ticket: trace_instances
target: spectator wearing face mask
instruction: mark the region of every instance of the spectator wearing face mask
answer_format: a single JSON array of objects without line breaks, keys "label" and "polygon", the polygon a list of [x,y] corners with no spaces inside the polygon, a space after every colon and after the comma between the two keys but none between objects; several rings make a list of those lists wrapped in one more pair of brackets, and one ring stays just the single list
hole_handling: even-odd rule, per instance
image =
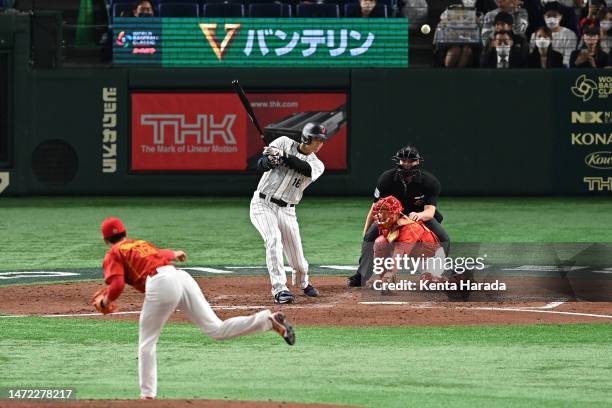
[{"label": "spectator wearing face mask", "polygon": [[562,18],[560,25],[571,30],[576,34],[578,33],[578,19],[576,14],[575,7],[581,7],[581,2],[586,2],[589,0],[523,0],[524,7],[527,11],[529,16],[529,26],[526,33],[528,38],[533,34],[536,29],[546,24],[543,17],[544,9],[547,3],[555,2],[559,3]]},{"label": "spectator wearing face mask", "polygon": [[492,33],[495,32],[495,18],[498,13],[503,11],[510,14],[513,18],[513,25],[512,30],[514,34],[525,36],[528,25],[528,14],[526,10],[518,6],[518,0],[496,0],[498,8],[489,12],[485,15],[482,30],[482,38],[485,39],[492,37]]},{"label": "spectator wearing face mask", "polygon": [[600,32],[599,27],[586,27],[583,31],[582,38],[584,45],[581,49],[573,51],[570,58],[570,67],[575,68],[603,68],[609,65],[609,56],[601,48],[599,42],[600,41],[599,34]]},{"label": "spectator wearing face mask", "polygon": [[[505,12],[501,12],[496,15],[495,20],[495,32],[502,31],[508,31],[512,33],[513,44],[513,48],[519,50],[525,59],[529,53],[529,48],[528,44],[526,40],[523,36],[514,34],[512,31],[513,23],[513,16]],[[485,53],[489,50],[491,46],[492,38],[490,38],[485,41],[483,41],[485,46]]]},{"label": "spectator wearing face mask", "polygon": [[[552,45],[553,49],[559,52],[563,55],[563,63],[565,67],[569,66],[571,53],[576,49],[577,41],[576,34],[571,30],[560,25],[562,17],[560,10],[561,5],[557,2],[550,2],[545,5],[544,12],[544,19],[547,27],[551,30],[552,36]],[[530,44],[530,49],[535,48],[535,33],[531,35]]]},{"label": "spectator wearing face mask", "polygon": [[600,22],[600,46],[603,51],[610,54],[612,49],[612,8],[604,13]]},{"label": "spectator wearing face mask", "polygon": [[525,60],[521,52],[513,48],[513,39],[511,31],[497,31],[494,36],[491,49],[488,52],[484,53],[481,59],[481,67],[486,68],[506,69],[509,68],[523,68],[525,65]]},{"label": "spectator wearing face mask", "polygon": [[563,55],[552,48],[552,35],[551,30],[545,26],[539,28],[535,33],[535,43],[536,45],[533,50],[529,55],[527,64],[529,68],[563,68]]},{"label": "spectator wearing face mask", "polygon": [[154,15],[154,11],[152,5],[150,1],[143,0],[138,2],[133,10],[133,15],[136,17],[153,17]]}]

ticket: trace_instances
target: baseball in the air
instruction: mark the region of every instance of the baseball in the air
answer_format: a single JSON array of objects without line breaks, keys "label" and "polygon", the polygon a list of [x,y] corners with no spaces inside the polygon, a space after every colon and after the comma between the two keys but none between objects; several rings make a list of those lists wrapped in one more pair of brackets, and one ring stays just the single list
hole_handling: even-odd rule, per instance
[{"label": "baseball in the air", "polygon": [[427,24],[425,24],[421,26],[421,32],[424,34],[429,34],[431,30],[430,26]]}]

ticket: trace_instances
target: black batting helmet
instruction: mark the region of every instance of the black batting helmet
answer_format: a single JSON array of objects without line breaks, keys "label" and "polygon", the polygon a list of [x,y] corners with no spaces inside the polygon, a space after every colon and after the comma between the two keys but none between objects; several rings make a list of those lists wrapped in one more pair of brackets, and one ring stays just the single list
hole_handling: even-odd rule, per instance
[{"label": "black batting helmet", "polygon": [[303,129],[301,138],[301,142],[305,144],[310,144],[313,137],[322,139],[323,141],[327,140],[327,129],[320,123],[315,122],[311,122],[306,124]]}]

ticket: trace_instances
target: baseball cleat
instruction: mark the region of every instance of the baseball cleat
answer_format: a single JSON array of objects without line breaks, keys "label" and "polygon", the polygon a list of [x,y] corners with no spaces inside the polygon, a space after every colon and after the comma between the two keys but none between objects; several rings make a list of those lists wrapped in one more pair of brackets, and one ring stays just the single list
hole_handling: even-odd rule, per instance
[{"label": "baseball cleat", "polygon": [[283,290],[285,291],[278,292],[274,297],[275,302],[279,304],[288,304],[293,303],[295,302],[295,298],[293,294],[289,291],[287,290]]},{"label": "baseball cleat", "polygon": [[272,324],[272,329],[281,335],[289,345],[295,345],[295,334],[292,325],[288,321],[285,316],[283,312],[277,312],[272,314],[269,318]]},{"label": "baseball cleat", "polygon": [[306,288],[303,289],[304,295],[310,297],[319,297],[320,295],[319,291],[313,286],[309,284]]},{"label": "baseball cleat", "polygon": [[349,288],[356,287],[361,287],[362,285],[361,273],[357,273],[347,278],[347,285]]},{"label": "baseball cleat", "polygon": [[140,399],[143,400],[155,400],[155,398],[150,396],[141,396]]}]

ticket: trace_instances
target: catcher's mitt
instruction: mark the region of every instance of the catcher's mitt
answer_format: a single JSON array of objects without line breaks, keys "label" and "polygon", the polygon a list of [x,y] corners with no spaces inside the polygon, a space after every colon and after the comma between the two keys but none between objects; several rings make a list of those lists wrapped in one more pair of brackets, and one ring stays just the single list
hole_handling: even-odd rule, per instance
[{"label": "catcher's mitt", "polygon": [[106,314],[112,313],[118,310],[117,304],[111,303],[107,304],[103,302],[107,292],[107,288],[106,287],[97,291],[94,295],[92,299],[92,304],[96,309],[99,313]]}]

